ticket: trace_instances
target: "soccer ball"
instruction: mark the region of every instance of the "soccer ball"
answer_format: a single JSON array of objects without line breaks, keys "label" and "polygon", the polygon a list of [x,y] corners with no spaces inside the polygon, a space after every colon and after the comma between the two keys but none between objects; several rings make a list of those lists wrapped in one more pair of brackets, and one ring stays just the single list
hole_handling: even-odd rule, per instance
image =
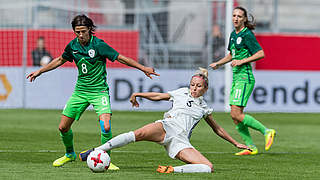
[{"label": "soccer ball", "polygon": [[43,56],[40,61],[40,65],[43,66],[47,65],[51,60],[52,59],[48,56]]},{"label": "soccer ball", "polygon": [[94,172],[102,172],[106,171],[109,167],[110,163],[110,157],[107,152],[106,152],[102,150],[93,150],[89,155],[87,159],[87,164],[90,169]]}]

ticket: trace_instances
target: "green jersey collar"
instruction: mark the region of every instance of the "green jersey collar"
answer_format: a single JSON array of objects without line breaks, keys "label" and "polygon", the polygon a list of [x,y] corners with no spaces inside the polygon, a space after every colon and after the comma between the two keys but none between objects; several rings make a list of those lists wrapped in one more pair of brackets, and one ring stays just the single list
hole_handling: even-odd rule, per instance
[{"label": "green jersey collar", "polygon": [[247,30],[249,28],[245,27],[238,33],[237,33],[235,29],[235,33],[237,34],[241,33]]},{"label": "green jersey collar", "polygon": [[247,30],[247,27],[243,28],[240,32],[243,32]]}]

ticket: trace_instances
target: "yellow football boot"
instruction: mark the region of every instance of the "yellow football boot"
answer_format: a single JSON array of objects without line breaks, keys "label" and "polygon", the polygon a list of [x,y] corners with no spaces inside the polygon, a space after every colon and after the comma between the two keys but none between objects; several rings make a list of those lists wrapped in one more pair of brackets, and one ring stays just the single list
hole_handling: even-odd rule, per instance
[{"label": "yellow football boot", "polygon": [[62,157],[57,159],[53,162],[53,166],[55,167],[59,167],[64,165],[64,164],[75,160],[76,159],[76,155],[75,154],[73,155],[65,155]]},{"label": "yellow football boot", "polygon": [[120,170],[120,168],[115,165],[114,164],[110,162],[110,164],[108,170]]},{"label": "yellow football boot", "polygon": [[249,146],[249,147],[252,151],[245,149],[247,150],[243,150],[237,153],[234,154],[238,156],[245,155],[254,155],[258,154],[258,149],[254,146]]},{"label": "yellow football boot", "polygon": [[273,129],[269,129],[266,131],[265,138],[265,150],[268,151],[271,147],[273,143],[275,135],[276,135],[276,131]]}]

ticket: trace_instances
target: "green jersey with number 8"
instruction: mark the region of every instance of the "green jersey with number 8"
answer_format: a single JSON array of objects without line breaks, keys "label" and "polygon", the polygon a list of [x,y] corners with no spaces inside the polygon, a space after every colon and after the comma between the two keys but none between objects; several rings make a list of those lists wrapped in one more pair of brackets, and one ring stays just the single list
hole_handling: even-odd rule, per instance
[{"label": "green jersey with number 8", "polygon": [[61,57],[71,62],[74,61],[78,69],[78,79],[76,84],[75,91],[88,92],[93,92],[108,91],[109,88],[107,82],[106,75],[107,77],[106,66],[106,58],[113,62],[117,59],[119,53],[107,44],[102,40],[92,35],[90,41],[84,47],[79,43],[78,38],[73,39],[66,47]]}]

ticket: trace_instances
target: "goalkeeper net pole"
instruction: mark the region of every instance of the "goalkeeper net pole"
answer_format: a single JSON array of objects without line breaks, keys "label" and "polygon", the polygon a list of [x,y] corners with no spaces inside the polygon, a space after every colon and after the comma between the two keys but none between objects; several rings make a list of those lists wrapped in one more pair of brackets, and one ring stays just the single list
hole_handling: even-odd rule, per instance
[{"label": "goalkeeper net pole", "polygon": [[[225,84],[224,95],[224,106],[225,112],[230,112],[229,97],[232,80],[232,69],[229,62],[224,66],[225,70],[225,79],[224,86]],[[233,7],[234,5],[233,0],[226,0],[226,5],[225,28],[225,36],[226,36],[225,40],[226,50],[225,54],[229,53],[227,48],[229,41],[229,37],[232,31],[232,15]]]}]

